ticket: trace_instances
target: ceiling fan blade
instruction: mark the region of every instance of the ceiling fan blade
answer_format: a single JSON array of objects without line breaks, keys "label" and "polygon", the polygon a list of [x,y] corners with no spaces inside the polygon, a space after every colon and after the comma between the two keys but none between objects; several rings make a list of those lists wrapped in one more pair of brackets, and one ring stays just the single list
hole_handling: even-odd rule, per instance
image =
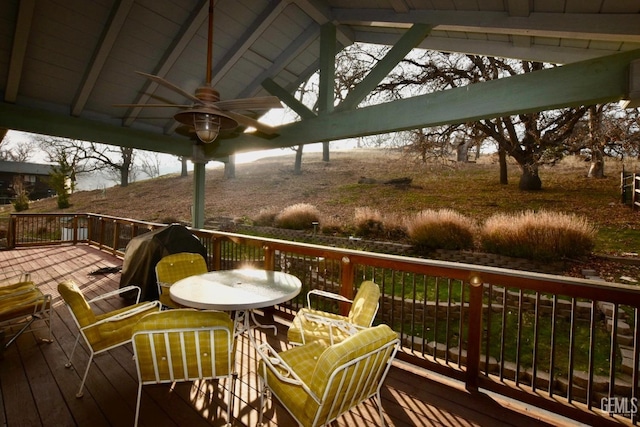
[{"label": "ceiling fan blade", "polygon": [[138,71],[135,71],[136,73],[145,77],[177,93],[182,95],[187,98],[199,104],[203,102],[194,95],[187,92],[181,88],[166,80],[161,77],[154,75]]},{"label": "ceiling fan blade", "polygon": [[266,96],[264,97],[260,97],[236,99],[215,102],[214,105],[224,111],[235,110],[252,110],[261,109],[282,108],[282,105],[278,97],[272,96]]},{"label": "ceiling fan blade", "polygon": [[192,105],[170,104],[113,104],[114,107],[136,108],[139,107],[143,108],[150,107],[161,107],[166,108],[170,107],[181,108],[188,108],[192,107]]},{"label": "ceiling fan blade", "polygon": [[248,127],[253,127],[259,131],[269,135],[274,135],[278,133],[275,128],[271,126],[267,125],[247,116],[229,111],[225,111],[224,114],[235,120],[238,124],[247,126]]}]

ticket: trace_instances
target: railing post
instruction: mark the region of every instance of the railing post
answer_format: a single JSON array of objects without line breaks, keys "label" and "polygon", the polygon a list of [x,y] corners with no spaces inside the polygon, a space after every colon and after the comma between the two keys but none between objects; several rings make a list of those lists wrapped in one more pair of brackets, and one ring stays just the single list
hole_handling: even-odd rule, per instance
[{"label": "railing post", "polygon": [[264,244],[263,248],[264,254],[264,269],[270,271],[274,271],[275,269],[275,250],[269,246]]},{"label": "railing post", "polygon": [[210,254],[211,258],[212,266],[213,271],[217,271],[221,269],[222,263],[222,239],[218,238],[212,238],[212,254]]},{"label": "railing post", "polygon": [[[353,299],[354,293],[353,291],[354,287],[354,270],[355,268],[349,257],[343,256],[341,260],[342,267],[341,270],[341,285],[340,294],[346,298]],[[350,308],[349,304],[345,303],[340,303],[340,311],[343,316],[347,316]]]},{"label": "railing post", "polygon": [[114,232],[112,244],[112,253],[116,255],[119,238],[120,230],[119,232],[120,227],[120,223],[116,220],[113,221],[114,225]]},{"label": "railing post", "polygon": [[482,313],[483,305],[482,296],[483,284],[481,278],[475,274],[469,278],[470,288],[469,313],[469,324],[467,342],[467,364],[466,377],[465,381],[467,390],[474,391],[478,390],[478,381],[481,351],[482,329]]}]

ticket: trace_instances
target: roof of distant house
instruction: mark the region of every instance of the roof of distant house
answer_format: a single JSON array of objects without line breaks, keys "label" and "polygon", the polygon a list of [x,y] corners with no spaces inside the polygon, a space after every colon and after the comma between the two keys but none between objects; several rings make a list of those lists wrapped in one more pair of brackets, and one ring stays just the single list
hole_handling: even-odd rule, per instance
[{"label": "roof of distant house", "polygon": [[52,165],[24,162],[4,161],[0,161],[0,173],[4,172],[5,173],[25,174],[36,175],[49,175],[52,170]]}]

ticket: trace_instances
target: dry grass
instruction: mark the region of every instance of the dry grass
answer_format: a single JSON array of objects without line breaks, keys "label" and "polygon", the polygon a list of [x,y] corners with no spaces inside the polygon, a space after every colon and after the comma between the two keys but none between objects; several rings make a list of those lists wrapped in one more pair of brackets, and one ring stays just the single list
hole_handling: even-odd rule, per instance
[{"label": "dry grass", "polygon": [[414,245],[427,251],[435,249],[446,249],[455,250],[472,249],[474,245],[474,235],[477,227],[471,219],[451,209],[442,209],[438,210],[428,209],[420,212],[407,220],[407,233]]},{"label": "dry grass", "polygon": [[517,214],[497,214],[486,220],[480,232],[482,247],[488,252],[511,256],[542,260],[554,260],[558,258],[580,258],[590,253],[593,248],[596,230],[586,219],[574,215],[543,211],[537,212],[528,211]]}]

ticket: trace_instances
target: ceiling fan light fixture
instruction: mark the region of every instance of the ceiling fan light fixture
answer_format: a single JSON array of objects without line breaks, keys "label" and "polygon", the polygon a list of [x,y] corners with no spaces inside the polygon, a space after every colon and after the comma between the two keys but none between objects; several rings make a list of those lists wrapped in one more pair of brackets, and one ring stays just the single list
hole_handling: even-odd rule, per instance
[{"label": "ceiling fan light fixture", "polygon": [[211,143],[216,139],[219,133],[220,129],[221,120],[220,116],[204,113],[193,113],[193,124],[197,137],[204,143]]}]

